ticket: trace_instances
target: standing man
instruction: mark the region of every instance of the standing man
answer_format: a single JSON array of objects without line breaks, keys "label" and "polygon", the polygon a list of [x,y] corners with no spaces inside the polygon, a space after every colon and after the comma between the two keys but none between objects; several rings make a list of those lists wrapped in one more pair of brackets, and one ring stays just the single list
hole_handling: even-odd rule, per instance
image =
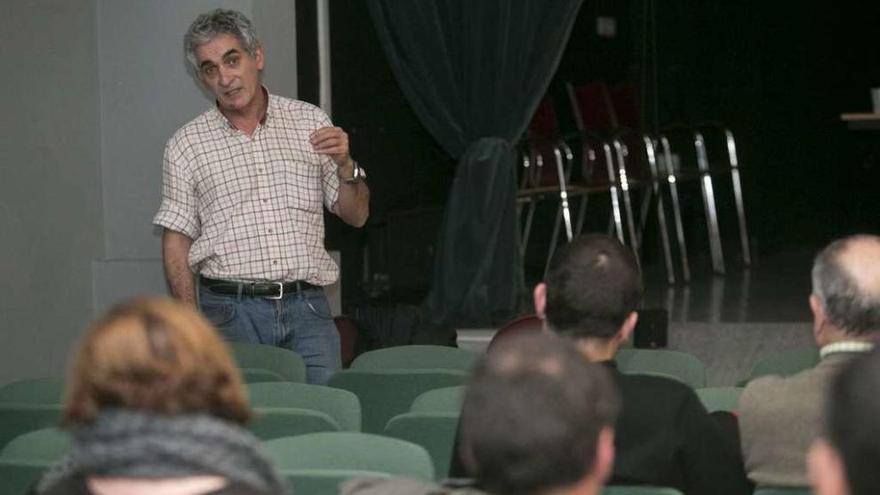
[{"label": "standing man", "polygon": [[292,349],[305,358],[309,383],[325,383],[340,366],[339,338],[322,288],[338,279],[338,268],[324,248],[323,205],[353,227],[363,226],[368,216],[369,191],[364,181],[365,173],[350,156],[348,136],[341,128],[334,127],[324,112],[310,104],[270,94],[261,82],[265,54],[251,22],[240,12],[218,9],[197,17],[184,36],[184,53],[205,89],[215,97],[214,106],[179,129],[167,143],[164,156],[162,203],[153,223],[163,227],[163,259],[165,274],[173,297],[199,307],[228,340],[269,344]]}]

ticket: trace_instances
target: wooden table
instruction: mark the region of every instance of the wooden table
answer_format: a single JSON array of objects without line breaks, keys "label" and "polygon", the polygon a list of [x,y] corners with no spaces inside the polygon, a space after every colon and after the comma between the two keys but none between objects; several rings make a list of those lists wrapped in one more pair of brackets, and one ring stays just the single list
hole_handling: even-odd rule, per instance
[{"label": "wooden table", "polygon": [[880,113],[841,113],[841,120],[847,123],[847,126],[852,130],[869,130],[873,131],[880,130]]}]

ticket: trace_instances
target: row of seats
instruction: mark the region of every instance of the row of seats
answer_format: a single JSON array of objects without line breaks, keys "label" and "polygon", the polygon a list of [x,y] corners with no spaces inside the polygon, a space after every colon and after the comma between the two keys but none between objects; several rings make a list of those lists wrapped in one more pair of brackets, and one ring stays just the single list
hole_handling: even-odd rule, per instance
[{"label": "row of seats", "polygon": [[[410,346],[367,353],[352,368],[338,373],[327,387],[293,382],[304,378],[304,366],[298,356],[288,351],[271,347],[234,344],[233,349],[243,370],[263,370],[252,365],[264,365],[277,379],[246,385],[257,417],[250,427],[257,437],[284,447],[288,443],[279,439],[325,432],[368,433],[420,445],[427,454],[433,472],[442,477],[448,470],[467,371],[477,355],[456,349],[427,346]],[[58,378],[17,382],[0,388],[0,447],[23,433],[57,425],[60,419],[63,381]],[[674,377],[697,388],[697,393],[710,411],[735,409],[740,388],[703,388],[698,386],[705,383],[705,369],[696,357],[675,351],[626,349],[619,356],[620,368],[627,372],[647,372]],[[768,360],[755,367],[755,373],[792,373],[816,363],[815,350],[783,353],[778,360]],[[24,479],[35,479],[58,452],[45,459],[20,459],[11,466],[6,456],[19,448],[14,443],[0,455],[0,470],[12,477],[17,473]],[[26,437],[17,444],[40,449],[53,445],[39,435],[53,435],[40,430],[31,437]],[[335,478],[311,472],[317,467],[294,466],[310,470],[307,483],[319,485]],[[364,466],[352,465],[347,470],[365,470]],[[417,367],[427,365],[449,368],[422,369]]]}]

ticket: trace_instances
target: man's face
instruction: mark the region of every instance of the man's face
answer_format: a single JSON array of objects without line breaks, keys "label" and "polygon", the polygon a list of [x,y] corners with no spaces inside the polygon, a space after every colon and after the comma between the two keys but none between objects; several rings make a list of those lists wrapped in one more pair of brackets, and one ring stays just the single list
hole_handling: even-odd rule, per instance
[{"label": "man's face", "polygon": [[202,82],[214,95],[221,109],[230,113],[241,113],[248,109],[258,101],[257,96],[261,90],[259,79],[259,71],[263,69],[264,61],[262,49],[258,48],[254,57],[250,56],[235,36],[224,34],[216,37],[209,42],[198,47],[195,52],[199,75]]}]

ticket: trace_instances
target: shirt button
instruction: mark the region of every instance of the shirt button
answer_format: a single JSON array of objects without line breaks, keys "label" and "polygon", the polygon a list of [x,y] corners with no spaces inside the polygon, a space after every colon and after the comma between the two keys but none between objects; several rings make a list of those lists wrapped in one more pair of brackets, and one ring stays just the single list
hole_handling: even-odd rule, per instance
[{"label": "shirt button", "polygon": [[267,230],[269,234],[270,233],[273,233],[273,228],[272,230],[271,228]]},{"label": "shirt button", "polygon": [[278,263],[278,261],[277,260],[273,260],[272,263],[273,265],[277,265]]}]

